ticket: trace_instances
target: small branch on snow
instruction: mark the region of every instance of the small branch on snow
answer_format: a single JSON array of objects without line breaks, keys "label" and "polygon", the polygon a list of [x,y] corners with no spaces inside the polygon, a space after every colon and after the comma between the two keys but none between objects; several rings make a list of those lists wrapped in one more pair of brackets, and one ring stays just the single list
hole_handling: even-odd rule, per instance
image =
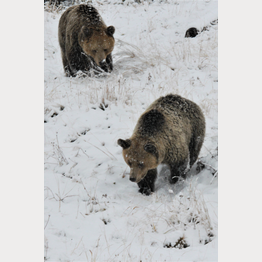
[{"label": "small branch on snow", "polygon": [[65,173],[62,173],[63,176],[67,178],[73,179],[73,177],[71,176],[66,176]]},{"label": "small branch on snow", "polygon": [[71,173],[71,171],[78,163],[69,158],[70,161],[74,162],[74,165],[70,168],[69,173]]},{"label": "small branch on snow", "polygon": [[218,172],[217,170],[210,182],[211,185],[213,181],[218,175]]},{"label": "small branch on snow", "polygon": [[56,137],[57,143],[53,142],[51,143],[53,146],[53,150],[55,158],[58,161],[59,165],[60,166],[61,166],[65,163],[66,165],[69,164],[69,163],[62,151],[59,145],[58,137],[58,133],[56,133]]},{"label": "small branch on snow", "polygon": [[[91,145],[99,150],[109,157],[112,161],[113,160],[115,159],[116,161],[116,157],[109,152],[107,152],[111,155],[109,155],[104,151],[99,148],[91,143],[85,140],[84,139],[85,142]],[[113,157],[114,158],[111,157],[112,155]]]},{"label": "small branch on snow", "polygon": [[91,199],[91,197],[88,192],[85,186],[84,185],[83,180],[82,182],[82,178],[80,181],[83,186],[85,191],[86,191],[88,197]]},{"label": "small branch on snow", "polygon": [[197,170],[200,172],[202,169],[206,168],[211,171],[212,171],[212,175],[214,175],[218,172],[215,168],[208,164],[200,160],[197,161],[197,166],[198,166],[200,170]]},{"label": "small branch on snow", "polygon": [[46,228],[50,218],[50,215],[48,215],[48,219],[46,224],[44,228],[45,229]]},{"label": "small branch on snow", "polygon": [[64,199],[68,197],[78,196],[76,195],[69,195],[62,198],[56,193],[56,194],[59,199],[60,200],[56,200],[59,201],[63,202]]}]

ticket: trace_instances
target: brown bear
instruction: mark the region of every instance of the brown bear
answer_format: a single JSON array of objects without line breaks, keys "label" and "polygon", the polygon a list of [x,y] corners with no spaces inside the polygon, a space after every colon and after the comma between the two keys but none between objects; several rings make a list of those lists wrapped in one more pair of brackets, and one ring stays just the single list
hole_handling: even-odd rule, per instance
[{"label": "brown bear", "polygon": [[123,149],[123,155],[125,162],[130,166],[130,180],[137,183],[139,188],[140,193],[148,195],[155,190],[154,185],[157,175],[157,166],[162,163],[168,165],[171,171],[170,182],[175,184],[180,177],[185,178],[187,171],[190,169],[197,159],[205,137],[205,118],[199,106],[193,102],[178,95],[170,94],[164,97],[161,97],[151,104],[147,110],[141,115],[130,139],[123,140],[119,138],[118,143]]},{"label": "brown bear", "polygon": [[96,9],[91,4],[80,4],[69,8],[63,13],[59,21],[58,34],[62,57],[63,66],[67,76],[76,76],[77,72],[81,70],[84,73],[88,73],[92,67],[96,73],[103,72],[101,68],[107,72],[111,72],[113,69],[112,53],[115,41],[113,35],[116,29],[112,26],[107,27]]}]

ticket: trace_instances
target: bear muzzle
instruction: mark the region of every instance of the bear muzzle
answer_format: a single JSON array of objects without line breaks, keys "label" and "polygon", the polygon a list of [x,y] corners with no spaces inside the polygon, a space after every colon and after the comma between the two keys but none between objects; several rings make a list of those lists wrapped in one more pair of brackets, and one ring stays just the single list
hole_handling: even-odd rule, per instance
[{"label": "bear muzzle", "polygon": [[136,182],[136,178],[134,177],[129,177],[130,181],[135,182]]},{"label": "bear muzzle", "polygon": [[136,176],[134,171],[132,167],[130,170],[129,180],[133,182],[136,182]]},{"label": "bear muzzle", "polygon": [[138,172],[141,171],[136,169],[135,172],[132,167],[130,170],[129,181],[130,179],[130,181],[138,183],[146,176],[147,172],[148,171],[141,173],[143,172]]},{"label": "bear muzzle", "polygon": [[95,61],[97,66],[100,66],[100,62],[102,65],[104,62],[102,61],[105,61],[105,57],[100,57],[98,58],[94,58]]},{"label": "bear muzzle", "polygon": [[133,182],[136,182],[137,178],[136,174],[133,169],[134,168],[130,168],[130,171],[129,180]]}]

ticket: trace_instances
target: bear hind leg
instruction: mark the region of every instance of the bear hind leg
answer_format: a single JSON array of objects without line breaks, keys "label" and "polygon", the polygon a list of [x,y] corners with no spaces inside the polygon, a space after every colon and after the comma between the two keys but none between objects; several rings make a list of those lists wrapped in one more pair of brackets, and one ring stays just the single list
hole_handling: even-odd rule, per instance
[{"label": "bear hind leg", "polygon": [[190,168],[191,168],[198,158],[198,156],[200,152],[203,142],[203,138],[200,136],[196,139],[191,139],[190,145],[189,149],[190,147]]},{"label": "bear hind leg", "polygon": [[62,52],[62,61],[64,69],[64,71],[66,75],[66,76],[70,77],[72,75],[70,69],[68,61],[63,51]]},{"label": "bear hind leg", "polygon": [[152,169],[147,172],[147,174],[143,180],[141,180],[138,184],[140,194],[141,193],[146,195],[150,195],[152,191],[153,193],[155,189],[155,181],[157,177],[157,169]]},{"label": "bear hind leg", "polygon": [[170,166],[170,170],[171,174],[170,175],[169,182],[172,184],[174,184],[178,182],[180,178],[185,179],[186,177],[186,175],[189,169],[189,158],[190,158],[189,156],[182,162],[169,165]]}]

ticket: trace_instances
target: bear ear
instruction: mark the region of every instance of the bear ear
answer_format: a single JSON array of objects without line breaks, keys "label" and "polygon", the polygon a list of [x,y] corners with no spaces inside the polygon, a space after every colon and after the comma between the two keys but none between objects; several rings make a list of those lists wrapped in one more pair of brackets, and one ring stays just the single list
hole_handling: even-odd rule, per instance
[{"label": "bear ear", "polygon": [[106,32],[109,36],[113,36],[114,32],[115,32],[115,30],[114,26],[109,26],[108,28],[107,26]]},{"label": "bear ear", "polygon": [[145,151],[154,155],[158,158],[158,153],[156,148],[153,144],[149,144],[149,143],[145,145],[144,148]]},{"label": "bear ear", "polygon": [[131,142],[128,138],[127,140],[118,139],[117,144],[118,142],[118,146],[119,145],[124,149],[126,149],[130,147],[131,146]]}]

